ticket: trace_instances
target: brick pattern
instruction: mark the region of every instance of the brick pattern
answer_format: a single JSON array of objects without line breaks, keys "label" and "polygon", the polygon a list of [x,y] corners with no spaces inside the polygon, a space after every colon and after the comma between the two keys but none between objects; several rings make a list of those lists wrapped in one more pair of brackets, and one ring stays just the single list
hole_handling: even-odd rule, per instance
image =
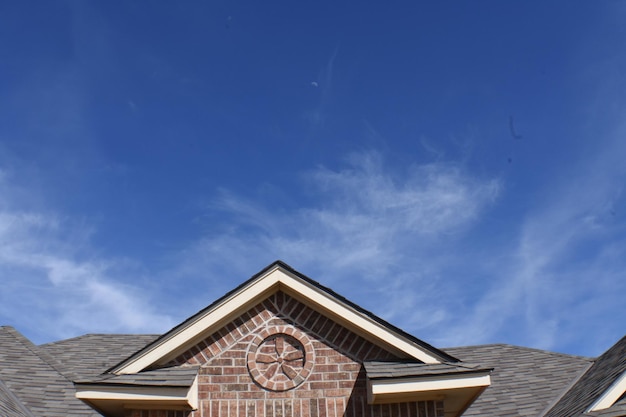
[{"label": "brick pattern", "polygon": [[[343,398],[313,398],[292,400],[283,399],[267,400],[231,400],[215,401],[207,405],[197,412],[193,413],[193,417],[199,416],[206,417],[444,417],[443,401],[425,401],[406,403],[374,405],[368,405],[363,398],[356,401],[347,400]],[[142,417],[156,417],[151,415]]]},{"label": "brick pattern", "polygon": [[315,364],[315,349],[312,342],[305,333],[291,326],[273,326],[267,327],[257,334],[250,344],[247,353],[247,368],[255,383],[264,388],[271,391],[285,391],[296,387],[308,378]]},{"label": "brick pattern", "polygon": [[125,417],[192,417],[192,412],[188,411],[162,410],[129,410],[125,413]]},{"label": "brick pattern", "polygon": [[[199,409],[188,417],[355,417],[359,416],[378,417],[443,417],[443,404],[439,402],[419,402],[371,406],[367,404],[366,379],[361,363],[367,360],[398,360],[391,353],[357,335],[283,292],[277,292],[227,325],[172,361],[171,365],[201,365],[198,380]],[[261,378],[253,363],[255,349],[269,337],[282,334],[293,337],[305,347],[307,371],[299,373],[295,384],[282,382],[272,385],[267,377]],[[151,411],[143,411],[148,414],[133,414],[128,417],[180,417],[172,414],[155,414]]]}]

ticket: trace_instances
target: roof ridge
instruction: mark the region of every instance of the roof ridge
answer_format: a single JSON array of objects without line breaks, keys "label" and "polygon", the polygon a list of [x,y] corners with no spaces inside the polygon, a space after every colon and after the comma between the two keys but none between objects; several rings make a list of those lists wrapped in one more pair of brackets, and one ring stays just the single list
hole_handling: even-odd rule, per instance
[{"label": "roof ridge", "polygon": [[594,357],[572,354],[560,352],[544,349],[533,347],[524,346],[507,343],[489,343],[487,344],[479,344],[463,346],[458,346],[443,348],[443,351],[459,349],[483,348],[486,347],[507,347],[525,350],[530,351],[538,352],[564,357],[571,358],[575,358],[582,359],[591,362],[597,361],[598,357]]},{"label": "roof ridge", "polygon": [[161,334],[153,333],[85,333],[85,334],[68,338],[40,344],[35,346],[39,348],[45,348],[49,346],[52,346],[69,342],[81,340],[91,337],[97,336],[104,337],[129,336],[139,337],[144,336],[152,336],[156,338]]}]

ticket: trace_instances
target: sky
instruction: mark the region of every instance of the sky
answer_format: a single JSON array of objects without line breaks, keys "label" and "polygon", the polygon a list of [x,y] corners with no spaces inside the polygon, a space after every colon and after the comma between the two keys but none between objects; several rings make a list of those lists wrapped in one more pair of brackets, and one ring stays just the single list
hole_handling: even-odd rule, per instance
[{"label": "sky", "polygon": [[411,334],[437,347],[505,343],[596,357],[626,334],[626,3],[619,1],[471,1],[316,2],[223,0],[201,1],[0,1],[0,299],[0,324],[13,326],[37,344],[89,333],[164,333],[278,259]]}]

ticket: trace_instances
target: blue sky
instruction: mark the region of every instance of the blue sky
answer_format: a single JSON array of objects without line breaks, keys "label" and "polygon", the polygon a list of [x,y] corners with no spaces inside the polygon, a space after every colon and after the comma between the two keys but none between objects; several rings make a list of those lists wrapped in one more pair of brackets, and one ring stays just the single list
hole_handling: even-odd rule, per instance
[{"label": "blue sky", "polygon": [[12,325],[38,343],[94,332],[163,332],[202,308],[278,258],[399,327],[439,347],[504,342],[585,355],[598,355],[626,333],[626,31],[626,5],[620,1],[418,2],[278,2],[226,1],[146,2],[140,1],[0,1],[0,196],[0,324]]}]

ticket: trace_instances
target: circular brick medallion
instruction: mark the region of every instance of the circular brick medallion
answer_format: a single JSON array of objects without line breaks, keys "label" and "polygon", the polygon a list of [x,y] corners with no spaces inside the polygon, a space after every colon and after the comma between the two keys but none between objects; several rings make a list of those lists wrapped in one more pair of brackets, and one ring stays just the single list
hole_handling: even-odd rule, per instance
[{"label": "circular brick medallion", "polygon": [[254,381],[264,388],[274,391],[284,391],[294,388],[302,383],[307,378],[311,371],[314,363],[312,343],[304,333],[292,327],[282,326],[274,326],[266,329],[259,333],[250,344],[247,356],[247,364],[249,372]]}]

